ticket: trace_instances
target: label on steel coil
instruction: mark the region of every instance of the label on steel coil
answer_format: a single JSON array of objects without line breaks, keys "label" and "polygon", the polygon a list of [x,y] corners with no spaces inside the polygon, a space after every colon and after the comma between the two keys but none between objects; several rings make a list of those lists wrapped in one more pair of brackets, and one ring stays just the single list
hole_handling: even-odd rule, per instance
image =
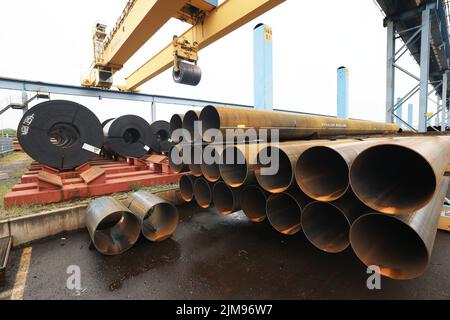
[{"label": "label on steel coil", "polygon": [[146,144],[144,147],[144,149],[148,152],[150,150],[150,146],[149,148]]},{"label": "label on steel coil", "polygon": [[82,147],[82,149],[83,149],[90,152],[97,154],[97,155],[100,154],[101,149],[90,145],[85,143],[84,143]]}]

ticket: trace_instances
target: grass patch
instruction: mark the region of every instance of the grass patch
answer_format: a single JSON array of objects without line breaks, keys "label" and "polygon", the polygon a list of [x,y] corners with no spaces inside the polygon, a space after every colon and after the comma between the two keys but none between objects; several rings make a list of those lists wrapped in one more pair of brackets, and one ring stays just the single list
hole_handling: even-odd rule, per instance
[{"label": "grass patch", "polygon": [[[11,163],[19,161],[24,160],[24,154],[20,152],[14,152],[12,153],[7,155],[3,157],[0,157],[0,164]],[[30,162],[32,161],[30,158]]]},{"label": "grass patch", "polygon": [[[74,206],[79,205],[88,205],[92,200],[92,198],[87,198],[74,201],[53,204],[43,205],[38,205],[26,207],[20,207],[8,209],[7,210],[3,209],[0,210],[0,219],[16,217],[52,210],[65,208]],[[178,184],[171,184],[167,185],[158,185],[147,187],[136,188],[132,188],[136,190],[124,193],[119,193],[111,195],[114,198],[118,200],[123,200],[127,198],[131,193],[138,191],[145,191],[155,193],[176,189],[178,188]],[[3,197],[4,193],[1,194],[3,186],[0,186],[1,208],[3,208]],[[9,191],[12,186],[5,193],[9,192]]]}]

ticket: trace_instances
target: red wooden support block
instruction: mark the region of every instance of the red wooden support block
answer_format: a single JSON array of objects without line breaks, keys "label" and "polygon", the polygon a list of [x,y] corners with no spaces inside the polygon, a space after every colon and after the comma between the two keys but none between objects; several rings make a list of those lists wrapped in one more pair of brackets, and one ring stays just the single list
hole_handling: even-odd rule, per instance
[{"label": "red wooden support block", "polygon": [[38,176],[38,187],[39,191],[46,190],[59,190],[63,187],[63,183],[61,178],[58,175],[49,173],[45,171],[41,171]]},{"label": "red wooden support block", "polygon": [[101,184],[106,183],[106,177],[105,170],[98,167],[94,167],[81,174],[80,175],[84,182],[89,185],[96,184]]}]

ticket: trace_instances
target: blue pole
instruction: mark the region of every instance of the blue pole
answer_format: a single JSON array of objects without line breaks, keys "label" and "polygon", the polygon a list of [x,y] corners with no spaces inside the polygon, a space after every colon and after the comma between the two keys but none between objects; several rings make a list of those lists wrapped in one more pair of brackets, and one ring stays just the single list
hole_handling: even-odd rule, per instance
[{"label": "blue pole", "polygon": [[[396,116],[402,119],[403,115],[403,105],[400,105],[395,112]],[[396,119],[396,124],[401,128],[403,127],[403,123],[397,118]],[[397,98],[397,104],[402,100],[399,98]]]},{"label": "blue pole", "polygon": [[254,29],[254,103],[255,109],[264,110],[273,110],[273,59],[272,36],[272,28],[263,24],[258,24]]},{"label": "blue pole", "polygon": [[413,126],[413,122],[414,108],[413,104],[409,104],[408,107],[408,123],[412,128]]},{"label": "blue pole", "polygon": [[337,71],[337,118],[348,119],[349,107],[349,70],[345,67],[340,67]]}]

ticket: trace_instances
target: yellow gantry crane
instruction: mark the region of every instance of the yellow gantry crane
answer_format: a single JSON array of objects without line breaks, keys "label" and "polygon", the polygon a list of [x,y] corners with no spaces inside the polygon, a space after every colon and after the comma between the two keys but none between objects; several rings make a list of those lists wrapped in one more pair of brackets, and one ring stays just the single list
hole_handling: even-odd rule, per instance
[{"label": "yellow gantry crane", "polygon": [[106,34],[106,26],[100,23],[96,24],[93,34],[94,52],[94,60],[88,76],[82,80],[82,86],[97,87],[109,89],[113,86],[113,75],[122,68],[127,61],[172,17],[189,23],[193,26],[180,36],[174,36],[171,42],[162,50],[126,78],[126,85],[117,88],[126,91],[137,91],[138,87],[173,66],[173,78],[175,82],[195,86],[201,81],[201,70],[197,64],[198,60],[198,51],[204,48],[285,1],[286,0],[226,0],[219,6],[217,0],[129,0],[122,14],[110,34]]}]

